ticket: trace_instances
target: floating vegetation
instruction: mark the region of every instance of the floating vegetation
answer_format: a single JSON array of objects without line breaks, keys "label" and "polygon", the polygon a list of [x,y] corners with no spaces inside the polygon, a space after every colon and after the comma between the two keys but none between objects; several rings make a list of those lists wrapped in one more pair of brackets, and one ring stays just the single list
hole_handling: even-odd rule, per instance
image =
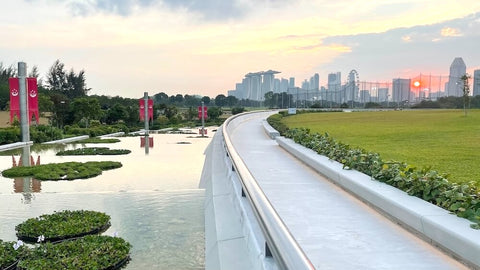
[{"label": "floating vegetation", "polygon": [[106,147],[88,147],[86,148],[80,148],[72,150],[68,150],[57,152],[57,156],[79,155],[123,155],[131,153],[131,151],[126,149],[110,149]]},{"label": "floating vegetation", "polygon": [[82,210],[75,211],[65,210],[66,211],[57,212],[47,215],[42,215],[38,217],[29,219],[15,227],[19,239],[29,243],[57,241],[93,234],[97,234],[103,232],[110,227],[110,217],[104,213],[94,211]]},{"label": "floating vegetation", "polygon": [[26,177],[32,177],[38,180],[65,180],[84,179],[94,177],[100,175],[103,171],[122,167],[121,162],[107,161],[92,161],[84,163],[78,162],[55,163],[28,167],[14,167],[3,171],[2,175],[9,178]]}]

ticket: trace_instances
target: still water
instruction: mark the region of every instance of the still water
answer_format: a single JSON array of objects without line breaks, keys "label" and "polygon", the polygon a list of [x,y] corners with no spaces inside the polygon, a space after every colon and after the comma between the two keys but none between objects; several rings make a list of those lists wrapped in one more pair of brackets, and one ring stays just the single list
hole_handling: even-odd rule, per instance
[{"label": "still water", "polygon": [[[204,157],[203,153],[211,139],[185,134],[152,134],[154,146],[150,147],[147,154],[140,146],[140,137],[122,137],[120,143],[110,144],[78,144],[58,146],[57,149],[31,149],[32,159],[42,164],[72,161],[109,160],[123,163],[123,168],[106,171],[94,178],[70,181],[39,181],[27,178],[13,179],[0,177],[0,239],[7,241],[16,241],[15,226],[28,218],[55,211],[83,209],[104,212],[111,216],[112,226],[103,234],[112,235],[116,233],[132,244],[131,260],[126,269],[204,269],[204,191],[198,188]],[[128,149],[132,151],[129,155],[111,156],[54,156],[59,149],[72,149],[80,147],[108,147],[112,149]],[[0,170],[10,168],[14,161],[19,163],[19,154],[0,156]]]}]

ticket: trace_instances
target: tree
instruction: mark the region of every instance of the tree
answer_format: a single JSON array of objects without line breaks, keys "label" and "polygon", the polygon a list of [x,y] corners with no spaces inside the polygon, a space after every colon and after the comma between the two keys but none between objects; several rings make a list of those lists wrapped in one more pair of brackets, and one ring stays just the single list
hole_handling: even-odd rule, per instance
[{"label": "tree", "polygon": [[219,118],[223,113],[221,107],[209,107],[208,110],[208,118],[212,120],[215,120]]},{"label": "tree", "polygon": [[49,90],[64,94],[69,98],[72,99],[86,96],[90,88],[87,88],[86,85],[85,71],[81,70],[77,75],[72,68],[68,73],[65,70],[65,66],[57,59],[52,66],[49,71],[47,75],[47,82]]},{"label": "tree", "polygon": [[463,84],[463,105],[465,118],[467,115],[467,108],[469,104],[469,94],[470,92],[469,79],[472,77],[468,74],[466,74],[461,77],[461,80]]},{"label": "tree", "polygon": [[215,97],[215,104],[216,106],[221,107],[226,105],[226,96],[222,94],[220,94]]},{"label": "tree", "polygon": [[126,107],[118,103],[116,103],[107,111],[106,120],[107,124],[111,124],[116,123],[121,120],[125,120],[123,121],[126,122],[125,119],[127,118],[128,114]]},{"label": "tree", "polygon": [[201,99],[202,102],[204,102],[204,105],[209,105],[209,104],[211,101],[210,97],[206,96],[203,96]]},{"label": "tree", "polygon": [[74,120],[78,122],[83,119],[87,120],[86,121],[86,127],[88,127],[89,120],[94,119],[99,119],[101,115],[101,109],[99,101],[95,98],[84,97],[86,98],[78,98],[74,100],[71,104],[71,109],[74,115]]},{"label": "tree", "polygon": [[272,91],[270,91],[264,94],[264,105],[269,108],[273,108],[275,105],[274,95]]}]

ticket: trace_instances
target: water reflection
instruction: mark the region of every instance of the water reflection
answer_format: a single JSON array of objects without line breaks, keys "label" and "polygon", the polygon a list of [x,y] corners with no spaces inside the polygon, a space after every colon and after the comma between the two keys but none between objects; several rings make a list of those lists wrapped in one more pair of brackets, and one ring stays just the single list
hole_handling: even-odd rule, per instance
[{"label": "water reflection", "polygon": [[[33,145],[28,157],[33,156],[35,163],[40,155],[42,164],[76,161],[118,161],[124,164],[122,168],[103,172],[100,176],[88,179],[69,181],[40,181],[29,178],[10,179],[0,176],[0,239],[7,241],[16,241],[15,226],[27,219],[56,211],[85,209],[105,212],[111,216],[112,227],[104,234],[111,235],[115,232],[132,244],[132,261],[127,265],[126,269],[204,269],[204,191],[197,189],[204,161],[204,151],[211,139],[192,137],[187,134],[150,134],[155,141],[155,147],[150,147],[148,156],[143,149],[138,146],[139,137],[122,137],[120,143],[110,144],[75,144],[44,146],[40,147]],[[132,151],[129,155],[109,156],[56,156],[57,151],[75,149],[81,147],[107,147],[113,149],[128,149]],[[12,154],[18,164],[22,150],[18,148],[16,152],[0,153],[0,171],[13,167]]]}]

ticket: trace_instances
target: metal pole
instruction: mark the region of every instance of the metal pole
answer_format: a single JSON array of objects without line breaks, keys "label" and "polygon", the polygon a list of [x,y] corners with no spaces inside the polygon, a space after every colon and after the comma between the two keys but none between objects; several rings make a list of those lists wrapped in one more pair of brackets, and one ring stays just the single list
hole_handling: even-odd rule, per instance
[{"label": "metal pole", "polygon": [[202,125],[201,132],[201,136],[204,137],[204,132],[205,134],[204,129],[204,103],[202,100],[201,105],[201,117]]},{"label": "metal pole", "polygon": [[148,102],[149,99],[148,92],[144,92],[144,119],[145,127],[144,125],[145,131],[144,137],[145,139],[145,154],[148,154],[149,152],[149,118],[148,111],[149,107]]},{"label": "metal pole", "polygon": [[[25,62],[18,62],[18,73],[19,83],[20,113],[20,124],[21,130],[22,142],[30,142],[29,125],[27,107],[27,102],[26,79],[26,71],[27,67]],[[21,161],[23,166],[30,166],[30,148],[31,147],[27,146],[23,148],[22,157]]]}]

